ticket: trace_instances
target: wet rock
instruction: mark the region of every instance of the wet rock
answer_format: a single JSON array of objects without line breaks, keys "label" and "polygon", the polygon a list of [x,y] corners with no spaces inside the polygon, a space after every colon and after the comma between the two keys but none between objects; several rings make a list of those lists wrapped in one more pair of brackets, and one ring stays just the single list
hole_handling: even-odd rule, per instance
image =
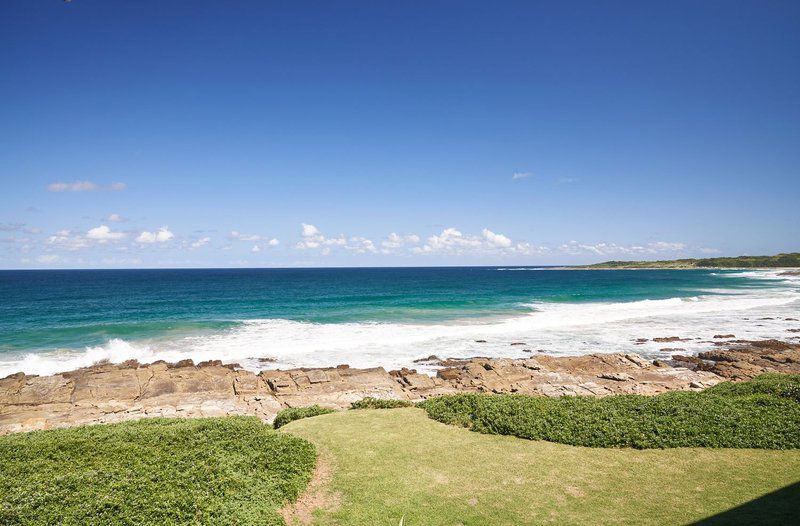
[{"label": "wet rock", "polygon": [[713,336],[714,339],[731,339],[735,338],[735,335],[733,334],[718,334]]},{"label": "wet rock", "polygon": [[667,337],[661,337],[653,338],[653,342],[664,343],[681,342],[690,341],[690,338],[683,338],[676,336],[671,336]]},{"label": "wet rock", "polygon": [[440,358],[438,356],[434,355],[430,355],[426,358],[421,358],[413,360],[414,363],[421,363],[436,362],[440,362]]}]

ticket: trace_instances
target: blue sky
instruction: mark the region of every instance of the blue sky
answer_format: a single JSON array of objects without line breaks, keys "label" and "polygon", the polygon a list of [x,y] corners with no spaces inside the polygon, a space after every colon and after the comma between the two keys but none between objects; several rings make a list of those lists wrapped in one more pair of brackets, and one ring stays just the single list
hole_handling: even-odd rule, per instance
[{"label": "blue sky", "polygon": [[608,260],[773,253],[800,249],[800,4],[792,1],[536,2],[261,2],[57,0],[6,0],[0,10],[0,268],[223,266],[553,264]]}]

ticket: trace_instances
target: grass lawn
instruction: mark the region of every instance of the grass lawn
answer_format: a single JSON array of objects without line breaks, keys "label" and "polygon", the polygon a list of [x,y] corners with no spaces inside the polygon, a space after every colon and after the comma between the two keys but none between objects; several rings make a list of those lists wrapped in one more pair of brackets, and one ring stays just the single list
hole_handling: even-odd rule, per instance
[{"label": "grass lawn", "polygon": [[397,525],[405,515],[404,526],[431,525],[604,524],[688,524],[736,508],[718,519],[722,523],[781,524],[800,508],[800,485],[774,493],[800,481],[800,450],[704,449],[685,448],[640,450],[587,448],[494,435],[485,435],[430,420],[422,409],[402,409],[345,411],[291,422],[280,430],[303,437],[317,445],[325,461],[331,465],[332,478],[328,486],[336,509],[316,512],[316,524],[371,525]]},{"label": "grass lawn", "polygon": [[253,416],[199,419],[149,419],[126,423],[34,432],[0,437],[0,525],[183,525],[197,524],[228,525],[276,525],[284,523],[277,511],[287,500],[294,500],[310,480],[316,458],[315,449],[310,443],[291,435],[276,432]]}]

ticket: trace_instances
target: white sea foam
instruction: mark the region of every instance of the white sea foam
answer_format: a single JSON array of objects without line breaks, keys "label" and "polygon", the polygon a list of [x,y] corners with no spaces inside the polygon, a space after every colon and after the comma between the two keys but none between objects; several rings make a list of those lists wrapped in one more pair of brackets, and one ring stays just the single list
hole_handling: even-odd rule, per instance
[{"label": "white sea foam", "polygon": [[[616,303],[531,303],[529,314],[499,320],[430,324],[376,323],[317,324],[277,319],[247,320],[230,329],[211,334],[135,342],[113,339],[103,346],[90,347],[81,352],[64,350],[26,355],[15,360],[0,362],[0,377],[20,370],[32,374],[48,374],[83,367],[102,360],[118,363],[133,358],[145,363],[161,359],[172,362],[187,358],[199,361],[218,359],[254,370],[265,367],[259,358],[276,359],[269,367],[331,366],[343,363],[356,367],[383,366],[389,368],[412,366],[414,359],[434,354],[443,357],[463,357],[474,356],[511,357],[528,356],[522,349],[545,350],[552,354],[573,355],[594,352],[637,352],[653,357],[670,355],[664,347],[677,347],[688,353],[706,349],[715,334],[733,334],[742,339],[789,338],[796,336],[786,331],[799,325],[783,318],[800,318],[800,291],[794,285],[800,282],[768,272],[745,272],[748,277],[783,280],[787,286],[740,291],[725,289],[704,296]],[[679,336],[690,341],[666,344],[653,342],[652,337]],[[636,338],[649,338],[643,346],[633,343]],[[511,342],[525,342],[526,346],[510,346]]]}]

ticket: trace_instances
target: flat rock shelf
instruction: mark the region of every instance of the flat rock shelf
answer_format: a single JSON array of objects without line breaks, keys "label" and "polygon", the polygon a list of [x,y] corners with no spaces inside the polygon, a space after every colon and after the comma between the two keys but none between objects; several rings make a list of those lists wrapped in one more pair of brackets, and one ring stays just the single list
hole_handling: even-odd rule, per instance
[{"label": "flat rock shelf", "polygon": [[134,361],[117,364],[102,364],[50,376],[35,376],[18,373],[0,380],[0,434],[77,425],[125,421],[146,417],[184,417],[253,415],[270,422],[282,408],[317,404],[331,408],[344,408],[365,397],[418,401],[439,395],[460,392],[484,392],[534,394],[549,396],[631,394],[649,395],[678,390],[699,390],[729,379],[744,380],[765,372],[800,373],[800,345],[773,340],[761,341],[736,340],[724,348],[677,360],[652,362],[634,354],[593,354],[570,357],[557,357],[541,354],[523,359],[499,359],[477,358],[440,360],[434,356],[424,361],[439,368],[434,377],[409,369],[387,371],[383,368],[357,369],[344,365],[329,368],[251,371],[218,361],[140,364]]}]

